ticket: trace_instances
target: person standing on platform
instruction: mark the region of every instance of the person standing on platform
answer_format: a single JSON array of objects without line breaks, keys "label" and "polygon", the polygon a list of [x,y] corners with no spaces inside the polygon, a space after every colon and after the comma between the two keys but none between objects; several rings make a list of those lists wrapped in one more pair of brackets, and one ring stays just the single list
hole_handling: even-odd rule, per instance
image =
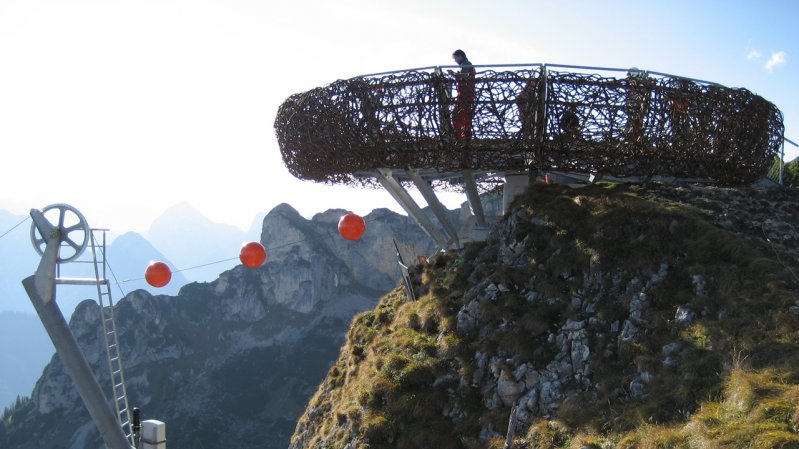
[{"label": "person standing on platform", "polygon": [[452,120],[454,133],[457,140],[465,141],[471,139],[472,106],[475,100],[475,76],[476,72],[472,63],[468,60],[464,51],[459,49],[453,52],[452,56],[454,60],[461,68],[459,72],[448,70],[449,74],[455,77],[456,81],[457,95],[455,102],[455,106],[452,112]]}]

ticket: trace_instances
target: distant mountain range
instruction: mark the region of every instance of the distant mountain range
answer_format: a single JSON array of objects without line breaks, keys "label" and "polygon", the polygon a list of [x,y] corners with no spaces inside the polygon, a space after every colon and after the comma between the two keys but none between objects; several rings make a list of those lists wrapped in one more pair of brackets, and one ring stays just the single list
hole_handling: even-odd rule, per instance
[{"label": "distant mountain range", "polygon": [[235,226],[213,222],[186,203],[180,203],[170,208],[154,221],[144,237],[179,269],[188,281],[207,282],[216,279],[220,273],[239,264],[238,256],[241,245],[246,242],[259,240],[264,214],[258,214],[248,231],[243,231]]},{"label": "distant mountain range", "polygon": [[35,315],[25,313],[9,311],[0,311],[0,409],[10,406],[18,396],[29,396],[36,380],[41,375],[44,368],[54,354],[54,348],[41,323]]},{"label": "distant mountain range", "polygon": [[[434,252],[432,243],[411,219],[382,208],[366,215],[367,234],[358,241],[346,241],[336,231],[337,221],[346,212],[339,209],[321,213],[308,220],[286,203],[273,208],[264,220],[260,240],[270,253],[266,264],[254,270],[238,264],[213,281],[187,284],[176,296],[156,295],[135,289],[117,303],[117,323],[130,403],[142,409],[142,418],[168,421],[170,448],[219,447],[287,447],[296,420],[343,343],[345,332],[354,314],[373,307],[380,295],[394,287],[400,277],[396,255],[398,246],[407,260]],[[101,447],[99,437],[58,357],[53,357],[29,397],[14,406],[8,426],[0,422],[0,447],[47,449]],[[109,383],[96,304],[87,300],[78,305],[69,325],[102,386]],[[226,428],[229,435],[221,439],[217,429]]]},{"label": "distant mountain range", "polygon": [[[112,297],[117,300],[133,290],[142,289],[154,295],[177,295],[180,289],[189,282],[207,282],[215,279],[223,272],[239,264],[238,253],[243,242],[258,240],[264,215],[258,215],[249,231],[243,231],[233,226],[212,222],[184,202],[170,208],[152,224],[145,237],[135,232],[127,232],[115,238],[107,247],[108,274],[112,287]],[[8,232],[0,241],[0,311],[3,315],[0,324],[0,408],[10,405],[18,395],[29,395],[35,379],[53,354],[53,348],[21,284],[21,280],[34,273],[40,261],[40,256],[33,248],[30,238],[31,220],[25,215],[16,215],[0,209],[0,234]],[[67,320],[81,301],[98,297],[94,286],[59,286],[56,299]],[[154,260],[163,261],[173,269],[172,279],[166,287],[158,288],[150,287],[143,278],[147,265]],[[90,277],[94,275],[92,266],[70,267],[70,276]],[[18,346],[16,335],[25,335],[26,344]],[[12,360],[25,361],[23,369],[9,369],[18,366]],[[23,334],[11,330],[3,323],[14,323],[13,329],[24,330]],[[4,342],[14,341],[13,346]]]},{"label": "distant mountain range", "polygon": [[29,234],[30,226],[30,221],[24,222],[26,216],[12,214],[4,210],[0,210],[0,233],[6,233],[0,240],[0,291],[0,311],[6,310],[33,314],[34,311],[21,285],[21,280],[34,272],[40,259],[39,255],[33,249]]},{"label": "distant mountain range", "polygon": [[[230,225],[213,222],[184,202],[165,211],[163,215],[154,221],[147,233],[128,232],[117,237],[107,246],[107,259],[113,276],[112,283],[119,282],[119,286],[112,292],[115,298],[133,289],[144,289],[153,294],[175,295],[182,286],[189,282],[207,282],[216,279],[220,273],[237,265],[239,251],[242,243],[259,240],[264,214],[259,214],[247,232]],[[8,310],[26,313],[34,313],[21,284],[21,280],[33,273],[38,265],[40,257],[33,249],[30,239],[30,221],[26,215],[16,215],[0,209],[0,232],[11,231],[0,240],[0,306],[0,311]],[[153,259],[167,263],[173,269],[173,278],[167,286],[157,289],[149,286],[143,279],[146,267]],[[84,299],[96,297],[95,289],[78,289],[72,287],[60,289],[58,296],[59,306],[68,317],[77,303]]]}]

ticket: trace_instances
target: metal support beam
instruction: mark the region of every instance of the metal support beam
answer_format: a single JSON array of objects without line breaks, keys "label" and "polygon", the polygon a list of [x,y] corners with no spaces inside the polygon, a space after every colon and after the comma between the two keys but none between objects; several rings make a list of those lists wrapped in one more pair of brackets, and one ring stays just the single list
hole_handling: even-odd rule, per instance
[{"label": "metal support beam", "polygon": [[55,296],[55,287],[56,269],[60,244],[63,237],[58,229],[50,224],[40,211],[32,208],[30,215],[35,225],[38,229],[46,245],[41,260],[34,277],[36,289],[43,301],[48,302],[52,300]]},{"label": "metal support beam", "polygon": [[56,288],[56,273],[59,251],[64,236],[61,230],[63,223],[56,227],[50,224],[40,211],[32,209],[30,214],[42,237],[46,244],[41,260],[34,275],[24,279],[22,283],[64,366],[89,412],[108,449],[130,449],[131,447],[112,411],[97,381],[75,339],[55,300]]},{"label": "metal support beam", "polygon": [[[131,449],[130,444],[115,417],[100,386],[79,347],[55,300],[55,280],[56,258],[61,239],[57,237],[49,240],[36,274],[23,280],[22,283],[60,358],[90,414],[108,449]],[[49,296],[44,298],[43,293]]]},{"label": "metal support beam", "polygon": [[483,207],[479,195],[473,173],[471,170],[463,170],[462,174],[464,179],[464,185],[469,203],[473,214],[475,216],[477,224],[482,227],[487,227]]},{"label": "metal support beam", "polygon": [[101,280],[86,278],[69,278],[60,277],[55,279],[55,282],[60,285],[90,285],[94,286],[99,285],[104,285],[108,284],[108,279],[99,279]]},{"label": "metal support beam", "polygon": [[460,248],[458,233],[448,216],[447,210],[439,200],[430,185],[419,175],[418,170],[407,169],[406,173],[420,192],[427,203],[431,208],[434,214],[454,243],[454,248]]},{"label": "metal support beam", "polygon": [[377,178],[383,186],[409,215],[436,244],[442,249],[447,249],[450,243],[433,224],[418,205],[402,186],[392,175],[390,170],[386,169],[377,169]]}]

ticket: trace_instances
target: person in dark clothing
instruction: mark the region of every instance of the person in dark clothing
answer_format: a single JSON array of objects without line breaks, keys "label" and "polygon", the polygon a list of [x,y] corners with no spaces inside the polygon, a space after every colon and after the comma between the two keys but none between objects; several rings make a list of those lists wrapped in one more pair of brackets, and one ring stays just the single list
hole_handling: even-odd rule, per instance
[{"label": "person in dark clothing", "polygon": [[533,133],[538,105],[538,78],[530,78],[522,91],[517,96],[515,100],[518,110],[521,127],[521,135],[524,139],[530,137]]},{"label": "person in dark clothing", "polygon": [[563,137],[570,139],[576,139],[581,136],[580,121],[575,105],[569,105],[560,117],[560,126]]},{"label": "person in dark clothing", "polygon": [[452,112],[452,122],[455,135],[458,140],[469,140],[471,136],[472,108],[475,98],[475,68],[467,58],[463,50],[457,49],[452,55],[454,60],[461,68],[459,72],[448,70],[449,74],[456,78],[457,96],[455,102],[455,106]]},{"label": "person in dark clothing", "polygon": [[646,117],[649,113],[652,91],[655,82],[645,72],[634,67],[629,70],[625,83],[627,97],[626,99],[625,110],[627,117],[626,131],[630,139],[636,141],[641,141],[644,137],[645,123]]}]

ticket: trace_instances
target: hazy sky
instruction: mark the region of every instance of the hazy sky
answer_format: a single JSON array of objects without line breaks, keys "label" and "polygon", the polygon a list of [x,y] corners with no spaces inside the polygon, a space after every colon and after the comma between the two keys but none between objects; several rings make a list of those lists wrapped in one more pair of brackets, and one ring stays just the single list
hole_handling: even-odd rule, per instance
[{"label": "hazy sky", "polygon": [[[145,231],[151,221],[172,205],[185,201],[213,220],[247,229],[256,215],[286,201],[308,216],[335,206],[364,214],[376,207],[399,209],[386,191],[325,186],[292,178],[282,162],[272,126],[277,108],[289,95],[360,74],[452,63],[451,51],[462,47],[474,64],[548,63],[646,69],[714,81],[732,87],[744,87],[775,103],[784,112],[787,138],[799,141],[799,26],[799,1],[603,1],[382,1],[146,0],[130,1],[108,0],[0,0],[0,208],[19,214],[54,203],[68,203],[78,208],[93,227],[110,227],[114,232]],[[786,146],[790,158],[799,155],[797,148]]]}]

